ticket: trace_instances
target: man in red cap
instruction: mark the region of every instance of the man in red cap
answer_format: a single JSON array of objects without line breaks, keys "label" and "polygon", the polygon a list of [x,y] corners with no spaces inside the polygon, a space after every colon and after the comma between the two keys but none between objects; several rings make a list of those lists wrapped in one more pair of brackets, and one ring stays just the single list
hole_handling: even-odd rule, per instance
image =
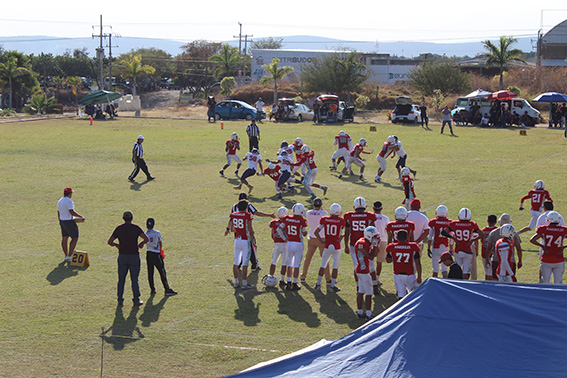
[{"label": "man in red cap", "polygon": [[439,262],[449,267],[449,271],[448,276],[447,278],[454,279],[463,279],[463,272],[461,267],[455,262],[454,261],[450,252],[447,251],[442,253]]},{"label": "man in red cap", "polygon": [[[65,256],[65,261],[71,261],[79,236],[79,231],[75,220],[82,222],[84,221],[84,217],[74,211],[74,204],[71,198],[74,191],[71,187],[66,187],[64,190],[64,196],[57,202],[58,219],[61,227],[62,237],[61,245]],[[69,236],[71,239],[70,243],[68,242]]]}]

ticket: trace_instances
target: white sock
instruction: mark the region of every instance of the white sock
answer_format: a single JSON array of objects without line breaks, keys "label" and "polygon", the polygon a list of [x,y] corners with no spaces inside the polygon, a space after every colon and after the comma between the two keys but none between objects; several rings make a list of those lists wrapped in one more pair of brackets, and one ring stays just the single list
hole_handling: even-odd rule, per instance
[{"label": "white sock", "polygon": [[239,284],[239,280],[237,277],[234,281],[237,286]]},{"label": "white sock", "polygon": [[285,281],[285,276],[286,275],[282,274],[280,276],[280,281]]},{"label": "white sock", "polygon": [[323,277],[324,276],[318,276],[317,285],[320,285],[322,281]]},{"label": "white sock", "polygon": [[288,283],[292,282],[291,281],[291,277],[288,277],[287,280]]},{"label": "white sock", "polygon": [[296,277],[293,278],[293,283],[297,283],[298,282],[298,278]]},{"label": "white sock", "polygon": [[362,309],[358,309],[357,313],[360,315],[364,314],[363,313],[363,310]]},{"label": "white sock", "polygon": [[366,310],[366,314],[367,316],[371,316],[372,314],[371,310]]},{"label": "white sock", "polygon": [[242,286],[247,286],[247,280],[244,280],[243,278],[242,282]]},{"label": "white sock", "polygon": [[377,285],[377,280],[372,280],[372,282],[374,286]]},{"label": "white sock", "polygon": [[329,286],[334,287],[336,283],[336,279],[335,278],[331,278],[331,285]]}]

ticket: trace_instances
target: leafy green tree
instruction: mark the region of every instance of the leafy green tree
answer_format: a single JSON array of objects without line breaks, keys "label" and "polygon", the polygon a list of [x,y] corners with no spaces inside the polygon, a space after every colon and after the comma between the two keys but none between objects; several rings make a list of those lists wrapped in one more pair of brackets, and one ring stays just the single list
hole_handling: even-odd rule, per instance
[{"label": "leafy green tree", "polygon": [[43,94],[37,95],[32,97],[29,103],[24,106],[24,111],[29,114],[46,114],[53,113],[55,109],[57,102],[54,96],[48,98],[44,92]]},{"label": "leafy green tree", "polygon": [[72,93],[73,93],[75,97],[75,101],[77,108],[79,108],[78,99],[78,93],[81,88],[82,88],[83,84],[82,80],[81,78],[77,76],[73,76],[66,79],[65,83],[71,87]]},{"label": "leafy green tree", "polygon": [[222,77],[234,75],[240,62],[240,57],[238,53],[238,49],[231,47],[227,44],[223,44],[221,48],[219,53],[214,54],[209,60],[211,62],[215,65],[214,72],[217,79]]},{"label": "leafy green tree", "polygon": [[269,38],[264,38],[256,40],[251,43],[251,48],[254,49],[281,49],[283,46],[283,38],[279,38],[267,37]]},{"label": "leafy green tree", "polygon": [[137,92],[137,86],[138,80],[142,78],[147,75],[151,75],[155,73],[155,68],[151,66],[142,64],[142,59],[141,55],[130,55],[126,58],[122,59],[120,62],[122,69],[122,75],[132,81],[132,87],[133,95],[135,96]]},{"label": "leafy green tree", "polygon": [[517,43],[517,39],[512,37],[505,36],[501,36],[496,45],[489,40],[483,41],[483,47],[488,51],[487,56],[487,66],[497,66],[499,69],[500,80],[499,81],[499,89],[503,90],[503,73],[506,67],[515,61],[521,62],[525,62],[521,57],[523,56],[523,52],[519,49],[513,49],[512,46]]},{"label": "leafy green tree", "polygon": [[98,70],[98,62],[91,58],[90,59],[87,47],[82,49],[68,50],[62,55],[56,56],[53,59],[61,71],[60,75],[64,77],[77,76],[81,77],[96,78]]},{"label": "leafy green tree", "polygon": [[369,97],[368,97],[364,95],[359,95],[355,101],[356,106],[361,109],[365,109],[366,105],[367,106],[370,101]]},{"label": "leafy green tree", "polygon": [[408,84],[420,92],[423,96],[433,96],[435,90],[439,90],[445,95],[453,93],[460,93],[466,91],[470,86],[468,73],[463,72],[456,66],[450,63],[438,64],[431,64],[427,63],[418,68],[411,71],[408,75]]},{"label": "leafy green tree", "polygon": [[16,98],[27,98],[38,84],[36,77],[31,68],[31,65],[28,56],[15,50],[4,52],[0,58],[0,80],[4,83],[4,87],[7,86],[9,97],[8,109],[13,109],[15,104],[13,100]]},{"label": "leafy green tree", "polygon": [[121,54],[117,59],[119,61],[129,58],[129,55],[135,56],[137,55],[141,56],[141,59],[144,64],[155,68],[154,76],[159,79],[164,78],[171,78],[174,71],[174,64],[173,57],[164,50],[156,48],[140,48],[131,50],[128,54]]},{"label": "leafy green tree", "polygon": [[188,89],[190,93],[195,93],[204,92],[205,95],[208,95],[209,89],[216,81],[213,73],[215,65],[209,59],[214,55],[219,52],[221,48],[221,44],[204,40],[197,40],[183,46],[183,52],[179,55],[175,57],[175,77],[174,81],[177,86]]},{"label": "leafy green tree", "polygon": [[61,76],[62,72],[57,63],[54,56],[50,53],[46,54],[45,53],[41,53],[38,55],[31,54],[30,56],[31,66],[33,71],[39,74],[42,79],[43,89],[46,94],[47,92],[49,77]]},{"label": "leafy green tree", "polygon": [[234,77],[229,76],[222,79],[220,83],[221,91],[220,93],[228,98],[229,98],[232,93],[233,88],[236,86],[236,82],[234,78]]},{"label": "leafy green tree", "polygon": [[266,85],[272,82],[274,83],[274,104],[276,104],[278,99],[278,93],[277,82],[282,79],[289,74],[294,71],[294,68],[289,66],[279,66],[280,59],[276,58],[273,58],[271,63],[262,66],[268,75],[261,78],[260,82],[262,85]]}]

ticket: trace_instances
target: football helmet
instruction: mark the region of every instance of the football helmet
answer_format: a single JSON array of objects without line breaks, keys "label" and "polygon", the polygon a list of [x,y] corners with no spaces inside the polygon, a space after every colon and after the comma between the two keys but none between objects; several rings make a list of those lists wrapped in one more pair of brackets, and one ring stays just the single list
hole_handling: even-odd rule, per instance
[{"label": "football helmet", "polygon": [[504,224],[500,229],[500,233],[502,237],[510,238],[511,239],[514,237],[515,233],[515,229],[513,225],[511,224]]},{"label": "football helmet", "polygon": [[259,155],[257,154],[259,154],[259,150],[257,148],[253,148],[251,152],[253,154]]},{"label": "football helmet", "polygon": [[467,208],[463,208],[459,211],[458,216],[459,220],[464,221],[468,221],[470,220],[472,216],[471,211]]},{"label": "football helmet", "polygon": [[400,172],[401,172],[401,176],[409,176],[410,174],[410,169],[407,167],[403,167]]},{"label": "football helmet", "polygon": [[394,136],[392,135],[387,137],[387,142],[391,144],[394,144],[396,142]]},{"label": "football helmet", "polygon": [[287,146],[289,145],[287,141],[282,141],[281,144],[281,148],[289,147]]},{"label": "football helmet", "polygon": [[288,155],[287,151],[282,151],[280,155],[282,157],[287,157]]},{"label": "football helmet", "polygon": [[270,170],[274,170],[276,168],[276,164],[272,163],[269,163],[268,168]]},{"label": "football helmet", "polygon": [[232,132],[234,133],[231,133],[231,140],[238,140],[239,138],[238,134],[236,132]]},{"label": "football helmet", "polygon": [[544,181],[540,180],[537,180],[534,185],[534,188],[537,190],[541,190],[545,188],[545,184]]},{"label": "football helmet", "polygon": [[375,238],[379,238],[379,233],[375,226],[368,226],[370,227],[366,227],[364,231],[364,238],[369,240],[369,241],[373,242]]},{"label": "football helmet", "polygon": [[310,149],[311,148],[307,145],[303,145],[301,149],[301,152],[305,154],[308,153],[309,153]]},{"label": "football helmet", "polygon": [[346,134],[346,132],[342,130],[340,130],[338,135],[341,136],[345,136]]},{"label": "football helmet", "polygon": [[406,208],[401,206],[397,208],[396,207],[394,214],[395,220],[404,221],[407,219],[408,212]]},{"label": "football helmet", "polygon": [[366,147],[367,141],[365,138],[360,138],[362,139],[359,139],[359,144],[364,147],[365,145]]},{"label": "football helmet", "polygon": [[555,223],[560,223],[560,220],[561,218],[559,213],[555,211],[552,211],[548,213],[546,217],[546,220],[548,224]]},{"label": "football helmet", "polygon": [[282,218],[288,215],[288,209],[285,207],[281,207],[277,210],[277,214],[278,218]]},{"label": "football helmet", "polygon": [[394,142],[397,143],[399,139],[398,138],[396,135],[392,135],[393,139],[394,137]]},{"label": "football helmet", "polygon": [[303,141],[302,138],[298,137],[297,137],[294,142],[295,145],[296,143],[296,146],[301,146],[303,145]]},{"label": "football helmet", "polygon": [[262,283],[267,287],[275,287],[278,283],[278,279],[273,275],[265,275],[262,279]]},{"label": "football helmet", "polygon": [[342,214],[342,209],[339,203],[334,203],[330,206],[329,211],[330,215],[339,216]]},{"label": "football helmet", "polygon": [[446,218],[448,215],[448,209],[445,205],[442,205],[438,206],[435,213],[437,217]]},{"label": "football helmet", "polygon": [[304,205],[300,203],[297,203],[293,205],[292,210],[293,215],[300,216],[305,216],[305,209]]},{"label": "football helmet", "polygon": [[354,199],[354,204],[353,206],[355,210],[359,208],[363,208],[366,209],[367,207],[366,200],[362,197],[358,197]]}]

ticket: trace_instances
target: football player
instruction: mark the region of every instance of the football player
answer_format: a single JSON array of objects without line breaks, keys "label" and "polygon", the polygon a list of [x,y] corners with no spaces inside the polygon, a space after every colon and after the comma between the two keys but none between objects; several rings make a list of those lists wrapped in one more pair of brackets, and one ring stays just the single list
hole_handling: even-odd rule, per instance
[{"label": "football player", "polygon": [[[541,226],[537,228],[537,232],[530,240],[531,243],[540,247],[543,251],[541,258],[541,272],[544,283],[551,284],[551,277],[553,274],[553,284],[562,284],[562,276],[565,269],[565,259],[562,251],[567,247],[563,244],[567,233],[567,227],[560,225],[561,217],[558,212],[552,211],[547,214],[548,225]],[[541,238],[544,244],[537,242]]]},{"label": "football player", "polygon": [[[405,167],[406,167],[407,154],[403,148],[402,146],[402,142],[399,140],[397,136],[393,135],[393,137],[395,141],[394,147],[395,153],[398,157],[398,161],[396,165],[396,169],[398,170],[398,174],[400,181],[401,179],[401,169]],[[412,169],[408,167],[408,168],[415,178],[417,171]]]},{"label": "football player", "polygon": [[534,189],[529,191],[527,195],[521,198],[521,204],[519,210],[523,210],[523,204],[526,199],[531,199],[531,214],[532,218],[528,226],[525,227],[518,231],[519,234],[533,229],[536,225],[538,217],[541,215],[543,203],[546,201],[550,201],[553,202],[548,191],[544,189],[546,184],[541,180],[537,180],[534,185]]},{"label": "football player", "polygon": [[[342,209],[339,204],[333,203],[329,209],[330,216],[323,216],[320,221],[319,225],[315,231],[315,235],[320,242],[324,244],[324,250],[321,261],[321,266],[319,270],[318,281],[314,288],[320,291],[324,273],[331,257],[333,257],[333,264],[332,269],[331,282],[329,290],[332,292],[339,292],[340,290],[336,285],[340,260],[342,249],[343,230],[346,223],[342,217]],[[324,240],[320,234],[321,230],[324,230]]]},{"label": "football player", "polygon": [[251,213],[247,212],[248,202],[243,200],[238,203],[238,211],[230,214],[230,227],[225,231],[225,236],[234,231],[235,240],[234,241],[234,261],[233,266],[234,286],[236,289],[239,285],[238,273],[240,262],[242,265],[242,289],[246,290],[254,287],[248,284],[247,279],[247,275],[251,252],[254,241],[254,233],[251,225],[253,217]]},{"label": "football player", "polygon": [[459,220],[452,221],[449,226],[442,231],[442,235],[455,240],[455,261],[460,265],[463,270],[463,279],[468,280],[470,276],[473,258],[475,258],[471,245],[473,242],[481,237],[482,233],[476,222],[471,221],[471,211],[467,208],[463,208],[459,211],[458,216]]},{"label": "football player", "polygon": [[263,170],[263,175],[271,178],[275,183],[275,188],[278,193],[277,199],[282,199],[282,193],[284,190],[294,192],[294,187],[290,184],[299,182],[293,178],[289,178],[288,174],[288,180],[283,183],[283,188],[279,186],[279,181],[282,176],[281,165],[270,162],[267,168]]},{"label": "football player", "polygon": [[351,169],[352,164],[356,165],[360,167],[360,179],[362,180],[364,179],[363,175],[365,167],[364,161],[367,159],[361,159],[361,154],[370,154],[374,151],[368,152],[364,151],[364,147],[368,144],[365,138],[361,138],[358,144],[354,146],[354,147],[350,152],[345,163],[345,166],[339,175],[339,178],[342,178],[343,174],[345,174],[348,169],[352,172],[352,167]]},{"label": "football player", "polygon": [[395,155],[395,140],[394,136],[388,136],[387,141],[384,142],[382,148],[380,152],[377,156],[377,160],[379,163],[380,167],[377,173],[375,180],[377,183],[381,182],[381,177],[386,170],[387,166],[386,158],[392,154],[392,159]]},{"label": "football player", "polygon": [[345,131],[341,130],[334,140],[333,144],[337,145],[338,149],[334,153],[332,156],[332,163],[331,170],[337,170],[338,162],[337,164],[337,159],[339,159],[339,164],[341,160],[345,161],[346,166],[346,159],[350,152],[353,148],[353,144],[352,139]]},{"label": "football player", "polygon": [[376,201],[373,205],[373,209],[376,216],[376,220],[374,224],[379,233],[380,238],[379,249],[378,253],[376,257],[376,266],[375,270],[376,276],[376,281],[378,285],[382,285],[380,278],[383,263],[387,261],[385,260],[386,256],[387,238],[386,226],[390,221],[388,217],[382,213],[383,207],[381,201]]},{"label": "football player", "polygon": [[[394,280],[398,298],[401,299],[415,288],[416,284],[420,284],[422,280],[422,269],[420,259],[420,249],[416,242],[408,242],[408,233],[404,230],[400,230],[397,234],[398,241],[388,244],[386,260],[389,263],[393,263],[394,276]],[[417,279],[415,274],[417,270]]]},{"label": "football player", "polygon": [[386,226],[388,244],[399,241],[397,235],[399,231],[403,230],[407,232],[408,237],[408,241],[414,242],[414,235],[415,225],[413,222],[407,221],[408,212],[406,208],[400,206],[394,210],[394,215],[395,221],[389,222]]},{"label": "football player", "polygon": [[481,231],[482,231],[482,240],[481,255],[484,268],[485,272],[485,280],[489,281],[490,280],[494,280],[490,261],[487,257],[488,247],[488,238],[490,234],[493,230],[497,229],[496,223],[498,218],[493,214],[488,216],[487,221],[488,226],[484,227]]},{"label": "football player", "polygon": [[407,166],[401,169],[401,175],[402,183],[404,191],[405,198],[403,202],[402,202],[407,210],[410,210],[412,200],[416,198],[414,187],[414,180],[410,176],[410,170]]},{"label": "football player", "polygon": [[238,190],[242,188],[242,183],[248,187],[248,193],[252,192],[253,186],[248,183],[246,179],[251,176],[253,176],[256,174],[258,166],[260,167],[258,175],[262,175],[263,168],[261,162],[262,158],[257,148],[253,148],[251,152],[248,152],[243,160],[248,160],[248,168],[243,174],[240,179],[241,184],[233,188]]},{"label": "football player", "polygon": [[506,224],[501,227],[500,233],[502,238],[497,241],[494,247],[494,251],[498,256],[499,263],[496,271],[497,277],[499,282],[515,282],[514,271],[512,268],[512,258],[514,254],[514,244],[513,239],[515,232],[514,226],[510,224]]},{"label": "football player", "polygon": [[272,239],[274,243],[272,257],[272,262],[270,266],[269,273],[270,275],[274,275],[278,261],[281,256],[281,265],[279,285],[281,289],[286,286],[285,279],[285,275],[287,271],[287,241],[281,238],[277,230],[283,222],[283,218],[288,215],[288,209],[284,207],[280,207],[277,212],[278,219],[274,219],[269,223]]},{"label": "football player", "polygon": [[[304,250],[303,239],[307,234],[306,228],[307,226],[307,222],[305,218],[305,209],[304,205],[300,203],[296,203],[292,208],[292,215],[288,215],[283,218],[278,230],[279,237],[287,241],[287,249],[286,247],[288,262],[287,279],[286,290],[300,290],[301,288],[298,284],[299,270]],[[293,275],[293,285],[291,281]]]},{"label": "football player", "polygon": [[[428,244],[428,255],[432,260],[432,277],[438,277],[439,269],[439,261],[441,260],[441,256],[445,251],[449,251],[449,239],[442,235],[442,231],[450,225],[451,221],[448,217],[448,208],[444,205],[439,205],[436,210],[436,218],[430,219],[428,224],[430,229]],[[441,272],[443,277],[447,278],[448,271],[446,264],[441,264]],[[430,247],[433,243],[433,248]]]},{"label": "football player", "polygon": [[305,170],[305,175],[303,179],[303,183],[306,189],[311,195],[311,200],[315,199],[316,196],[311,188],[311,186],[322,189],[325,196],[328,188],[313,182],[317,174],[317,167],[314,161],[314,151],[310,151],[310,147],[304,144],[301,149],[301,153],[298,157],[297,162],[292,165],[295,166],[304,166]]},{"label": "football player", "polygon": [[[356,264],[355,269],[356,279],[358,283],[357,292],[357,317],[369,320],[374,317],[371,310],[373,289],[372,286],[372,278],[370,273],[373,266],[373,258],[377,255],[380,241],[378,230],[373,226],[368,226],[363,231],[363,237],[359,238],[354,245],[353,252],[356,258]],[[363,296],[365,300],[366,315],[362,312]]]},{"label": "football player", "polygon": [[228,168],[231,164],[231,160],[236,161],[237,165],[235,173],[238,177],[238,172],[242,162],[240,158],[236,153],[237,150],[240,150],[240,143],[238,134],[234,131],[231,135],[231,139],[226,141],[225,151],[226,151],[227,164],[218,172],[224,177],[224,170]]}]

